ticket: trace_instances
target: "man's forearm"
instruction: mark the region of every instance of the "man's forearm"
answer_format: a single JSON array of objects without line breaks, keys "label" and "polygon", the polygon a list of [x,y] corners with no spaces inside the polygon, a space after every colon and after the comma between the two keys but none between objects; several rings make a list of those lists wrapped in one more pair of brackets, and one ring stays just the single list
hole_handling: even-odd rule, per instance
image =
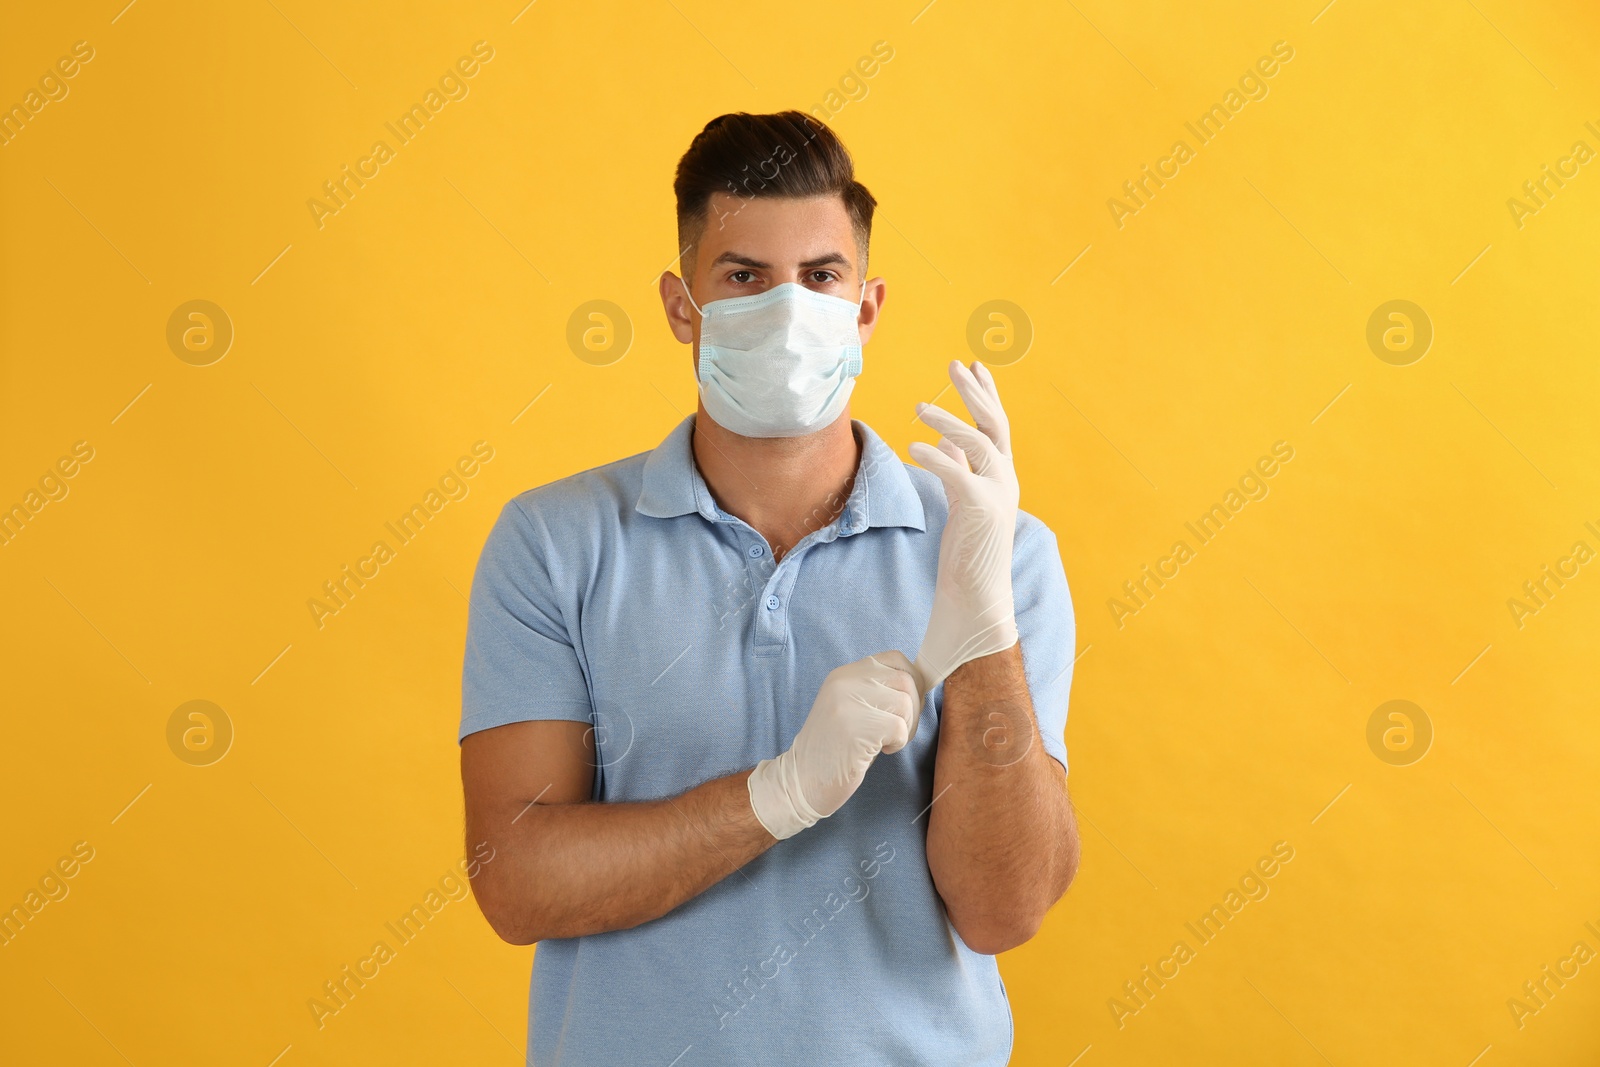
[{"label": "man's forearm", "polygon": [[992,954],[1012,948],[1031,937],[1048,910],[1070,883],[1078,865],[1078,840],[1061,766],[1043,751],[1023,669],[1019,645],[967,663],[946,679],[935,768],[934,801],[929,814],[927,853],[930,870],[951,921],[971,949]]},{"label": "man's forearm", "polygon": [[744,771],[704,783],[676,797],[657,801],[616,803],[531,804],[511,822],[468,829],[494,846],[498,858],[475,878],[475,890],[498,934],[522,945],[549,938],[566,938],[630,928],[659,917],[714,885],[776,843],[752,812]]}]

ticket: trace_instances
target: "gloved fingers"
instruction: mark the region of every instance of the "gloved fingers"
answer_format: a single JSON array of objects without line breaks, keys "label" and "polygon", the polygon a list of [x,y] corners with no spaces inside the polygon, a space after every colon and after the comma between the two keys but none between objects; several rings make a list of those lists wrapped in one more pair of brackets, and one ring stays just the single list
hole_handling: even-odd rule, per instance
[{"label": "gloved fingers", "polygon": [[939,450],[947,455],[955,462],[965,469],[971,469],[965,453],[959,446],[945,437],[941,437],[936,446]]},{"label": "gloved fingers", "polygon": [[954,438],[965,447],[969,440],[975,442],[979,440],[992,442],[987,435],[942,407],[933,403],[919,402],[916,406],[917,417],[927,425],[945,435]]},{"label": "gloved fingers", "polygon": [[882,752],[891,754],[903,748],[908,742],[920,699],[911,662],[899,651],[889,651],[866,657],[874,666],[869,676],[880,692],[868,702],[875,713],[889,717],[881,723],[884,741]]},{"label": "gloved fingers", "polygon": [[989,435],[934,404],[920,404],[917,409],[919,419],[951,440],[965,452],[972,469],[980,473],[988,469],[998,454],[998,446]]},{"label": "gloved fingers", "polygon": [[949,456],[933,445],[918,441],[909,444],[908,451],[912,459],[924,468],[937,476],[949,489],[955,489],[960,486],[962,477],[970,476],[970,471],[965,463],[958,464]]},{"label": "gloved fingers", "polygon": [[980,362],[974,360],[971,369],[957,361],[952,361],[950,372],[952,380],[978,427],[994,442],[1001,453],[1010,455],[1009,421],[1000,400],[997,385],[989,369]]},{"label": "gloved fingers", "polygon": [[892,754],[900,750],[909,742],[915,709],[912,698],[895,688],[864,702],[863,713],[873,725],[874,733],[881,741],[881,753]]},{"label": "gloved fingers", "polygon": [[910,659],[898,650],[889,650],[866,657],[880,669],[873,672],[874,679],[884,684],[903,692],[914,701],[918,698],[918,693],[913,665]]},{"label": "gloved fingers", "polygon": [[901,750],[909,743],[910,735],[910,727],[909,720],[898,716],[891,716],[884,733],[884,742],[880,750],[882,754],[891,755]]}]

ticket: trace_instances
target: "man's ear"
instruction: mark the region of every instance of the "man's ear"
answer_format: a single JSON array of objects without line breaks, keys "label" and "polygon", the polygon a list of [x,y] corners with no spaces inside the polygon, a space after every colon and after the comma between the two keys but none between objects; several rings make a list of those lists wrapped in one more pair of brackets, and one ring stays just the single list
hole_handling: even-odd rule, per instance
[{"label": "man's ear", "polygon": [[658,289],[669,326],[674,336],[680,343],[689,344],[693,342],[693,310],[687,296],[683,281],[669,270],[660,275]]},{"label": "man's ear", "polygon": [[886,282],[880,277],[869,280],[866,284],[858,320],[858,326],[861,342],[864,346],[873,334],[886,297]]}]

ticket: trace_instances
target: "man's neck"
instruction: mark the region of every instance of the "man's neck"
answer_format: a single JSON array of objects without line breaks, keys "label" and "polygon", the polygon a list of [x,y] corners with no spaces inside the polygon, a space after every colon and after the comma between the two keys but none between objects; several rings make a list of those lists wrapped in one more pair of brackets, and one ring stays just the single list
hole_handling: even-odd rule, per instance
[{"label": "man's neck", "polygon": [[718,506],[752,526],[770,544],[776,561],[809,533],[825,528],[839,515],[852,489],[863,446],[855,437],[848,407],[834,423],[817,433],[795,438],[750,438],[732,433],[714,422],[701,406],[695,418],[692,455]]}]

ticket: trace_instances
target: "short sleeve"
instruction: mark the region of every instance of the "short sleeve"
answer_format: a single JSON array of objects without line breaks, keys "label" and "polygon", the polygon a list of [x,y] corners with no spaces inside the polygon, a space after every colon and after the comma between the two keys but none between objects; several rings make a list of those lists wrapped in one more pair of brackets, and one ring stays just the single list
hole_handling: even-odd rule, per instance
[{"label": "short sleeve", "polygon": [[573,644],[547,566],[546,539],[515,498],[504,506],[483,547],[472,583],[462,681],[462,710],[458,741],[475,732],[519,721],[548,720],[592,721],[592,705],[584,671]]},{"label": "short sleeve", "polygon": [[1032,531],[1022,530],[1013,557],[1013,597],[1026,679],[1045,751],[1068,769],[1065,731],[1073,664],[1076,654],[1075,620],[1070,593],[1054,533],[1035,518]]}]

